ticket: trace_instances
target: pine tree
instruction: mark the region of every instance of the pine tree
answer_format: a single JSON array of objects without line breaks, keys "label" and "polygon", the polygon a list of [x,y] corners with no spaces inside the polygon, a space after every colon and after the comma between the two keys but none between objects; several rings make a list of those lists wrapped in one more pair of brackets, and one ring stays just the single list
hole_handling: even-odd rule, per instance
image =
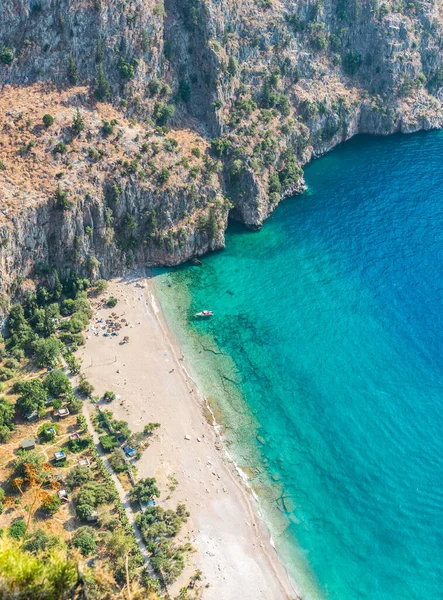
[{"label": "pine tree", "polygon": [[102,64],[99,64],[97,70],[96,87],[95,91],[95,95],[98,100],[107,100],[110,96],[110,87],[105,75],[105,73]]},{"label": "pine tree", "polygon": [[78,135],[84,130],[85,126],[85,122],[79,110],[79,108],[77,108],[73,121],[72,127],[76,135]]},{"label": "pine tree", "polygon": [[67,75],[68,79],[71,84],[76,85],[78,82],[79,78],[79,74],[76,62],[72,55],[73,54],[70,54],[68,60]]}]

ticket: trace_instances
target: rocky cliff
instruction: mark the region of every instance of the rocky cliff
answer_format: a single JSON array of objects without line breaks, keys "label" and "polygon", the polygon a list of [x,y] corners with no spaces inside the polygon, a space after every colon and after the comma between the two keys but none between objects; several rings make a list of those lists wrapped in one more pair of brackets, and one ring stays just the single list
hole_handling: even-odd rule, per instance
[{"label": "rocky cliff", "polygon": [[109,276],[135,264],[173,264],[222,246],[228,215],[252,227],[259,227],[281,199],[304,189],[302,165],[359,132],[384,134],[443,126],[443,6],[436,0],[393,1],[363,0],[167,0],[163,3],[152,0],[4,0],[0,17],[0,248],[1,290],[6,293],[19,290],[25,279],[54,268],[64,275],[73,269],[95,276]]}]

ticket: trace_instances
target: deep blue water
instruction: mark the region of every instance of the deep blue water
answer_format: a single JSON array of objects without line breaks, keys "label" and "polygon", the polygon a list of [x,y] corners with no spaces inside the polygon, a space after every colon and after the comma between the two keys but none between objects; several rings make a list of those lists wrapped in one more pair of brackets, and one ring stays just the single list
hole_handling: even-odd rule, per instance
[{"label": "deep blue water", "polygon": [[[381,138],[358,137],[306,167],[307,193],[282,203],[260,232],[244,232],[238,225],[229,228],[225,251],[204,258],[202,267],[181,268],[159,278],[159,288],[166,277],[173,284],[174,298],[164,290],[166,313],[181,337],[194,340],[195,367],[203,379],[205,366],[219,370],[218,377],[229,400],[229,385],[241,392],[253,420],[234,406],[238,418],[227,410],[228,435],[242,464],[257,463],[256,486],[272,474],[277,491],[286,498],[285,528],[280,523],[276,540],[293,574],[307,569],[312,575],[301,584],[307,594],[315,588],[326,598],[337,600],[435,600],[443,597],[443,132]],[[202,324],[192,320],[190,314],[203,308],[213,309],[215,318]],[[207,380],[205,392],[220,395],[213,376]],[[285,512],[277,499],[267,497],[278,514]],[[222,352],[218,368],[213,349]]]}]

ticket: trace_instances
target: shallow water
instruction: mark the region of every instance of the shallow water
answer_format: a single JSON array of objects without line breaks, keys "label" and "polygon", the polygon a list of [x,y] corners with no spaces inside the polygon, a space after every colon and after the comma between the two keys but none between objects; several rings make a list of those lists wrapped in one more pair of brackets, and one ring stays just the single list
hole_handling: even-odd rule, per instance
[{"label": "shallow water", "polygon": [[[443,275],[443,132],[379,138],[358,137],[305,168],[309,192],[281,204],[260,232],[246,232],[234,224],[227,233],[226,250],[203,258],[203,267],[187,267],[160,273],[156,284],[168,319],[182,343],[204,392],[214,397],[223,413],[233,454],[241,465],[252,467],[251,482],[260,493],[279,550],[307,597],[320,596],[336,600],[415,600],[443,598],[443,353]],[[197,322],[190,315],[204,308],[212,309],[216,315],[209,321]]]}]

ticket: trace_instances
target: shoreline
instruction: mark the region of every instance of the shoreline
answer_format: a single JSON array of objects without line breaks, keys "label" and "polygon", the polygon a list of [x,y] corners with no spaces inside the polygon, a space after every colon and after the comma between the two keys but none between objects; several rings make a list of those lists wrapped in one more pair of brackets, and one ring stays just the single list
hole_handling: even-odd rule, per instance
[{"label": "shoreline", "polygon": [[[88,336],[87,344],[80,352],[83,359],[83,372],[101,395],[107,388],[121,395],[122,401],[109,406],[117,418],[127,420],[131,429],[138,431],[150,420],[161,422],[160,433],[136,464],[139,477],[156,476],[161,492],[160,505],[169,508],[184,501],[192,513],[183,535],[196,549],[183,575],[170,587],[173,593],[186,583],[183,578],[200,569],[204,586],[202,598],[206,600],[237,600],[240,596],[246,600],[261,598],[268,600],[300,599],[286,570],[279,558],[255,495],[248,483],[247,477],[230,456],[219,430],[222,425],[217,423],[213,411],[190,374],[179,344],[169,327],[157,296],[151,274],[139,272],[111,282],[108,293],[120,299],[115,309],[100,309],[100,318],[113,311],[121,314],[122,306],[134,331],[130,331],[130,343],[120,347],[116,339]],[[146,388],[140,387],[144,380],[150,381]],[[212,415],[213,423],[208,423],[208,414]],[[176,491],[170,481],[177,481]],[[123,369],[127,375],[122,383]]]}]

